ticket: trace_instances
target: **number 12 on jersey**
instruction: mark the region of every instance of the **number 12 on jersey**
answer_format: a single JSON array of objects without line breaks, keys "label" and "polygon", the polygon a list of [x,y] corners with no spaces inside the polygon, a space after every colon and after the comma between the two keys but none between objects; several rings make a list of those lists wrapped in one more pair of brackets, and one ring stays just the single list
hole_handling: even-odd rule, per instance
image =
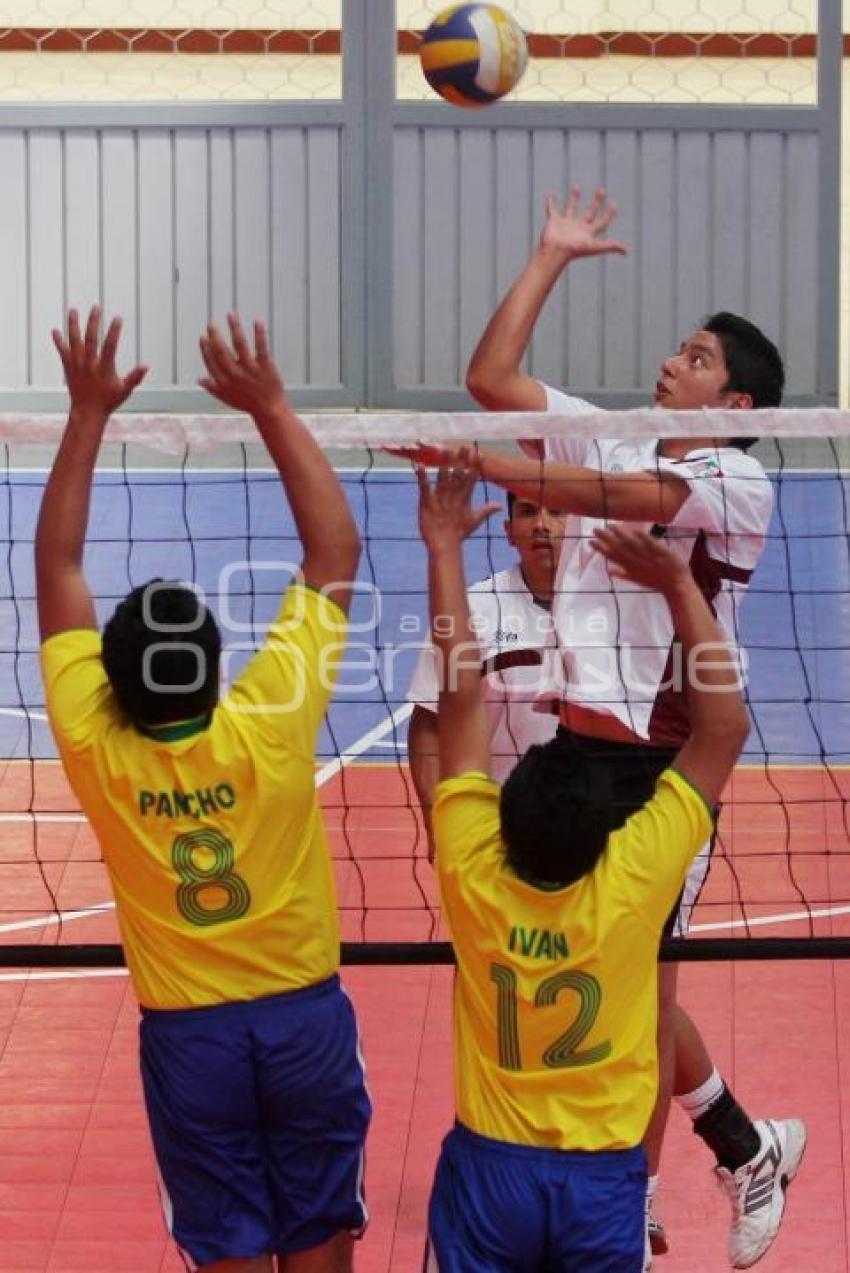
[{"label": "number 12 on jersey", "polygon": [[[577,997],[576,1011],[570,1026],[544,1049],[541,1061],[548,1068],[568,1068],[592,1064],[608,1058],[612,1044],[609,1039],[580,1052],[580,1046],[595,1024],[601,1004],[602,992],[599,981],[593,975],[577,970],[556,972],[538,984],[534,1000],[535,1007],[541,1008],[555,1004],[562,991],[572,991]],[[510,967],[494,962],[490,965],[490,976],[496,987],[496,1005],[499,1066],[507,1070],[522,1070],[523,1066],[518,1020],[518,984],[516,972]]]}]

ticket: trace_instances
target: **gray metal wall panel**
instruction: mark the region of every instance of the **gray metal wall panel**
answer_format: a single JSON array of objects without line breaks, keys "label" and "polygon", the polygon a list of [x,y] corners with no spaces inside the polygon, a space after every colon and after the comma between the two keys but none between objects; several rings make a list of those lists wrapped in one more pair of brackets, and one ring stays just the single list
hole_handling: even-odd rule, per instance
[{"label": "gray metal wall panel", "polygon": [[224,314],[236,306],[235,211],[234,136],[233,129],[216,128],[210,131],[210,181],[209,185],[210,271],[211,314],[217,316]]},{"label": "gray metal wall panel", "polygon": [[142,128],[8,130],[0,135],[5,179],[0,221],[0,242],[6,262],[6,284],[0,297],[0,370],[7,397],[31,388],[61,396],[61,371],[49,336],[70,304],[84,312],[95,300],[124,319],[123,357],[149,364],[146,392],[192,391],[201,370],[197,344],[200,331],[212,319],[221,322],[231,308],[270,323],[275,351],[290,387],[343,392],[342,280],[346,269],[341,247],[341,128],[318,123],[309,129],[296,126],[200,129]]},{"label": "gray metal wall panel", "polygon": [[210,151],[208,134],[204,131],[179,130],[174,137],[174,216],[175,314],[174,340],[175,380],[182,384],[193,384],[203,372],[198,346],[198,335],[211,318],[210,271]]},{"label": "gray metal wall panel", "polygon": [[678,333],[685,334],[712,305],[707,299],[711,294],[713,252],[712,227],[712,139],[708,133],[690,133],[678,136],[676,150],[676,210],[674,270],[675,305],[674,326]]},{"label": "gray metal wall panel", "polygon": [[393,318],[390,334],[394,373],[397,383],[410,386],[420,385],[423,374],[421,354],[422,342],[422,242],[421,223],[423,203],[422,184],[423,170],[419,131],[414,129],[399,131],[393,158],[393,188],[392,302]]},{"label": "gray metal wall panel", "polygon": [[[591,387],[601,386],[601,352],[603,344],[602,285],[603,260],[598,258],[578,263],[573,278],[573,284],[564,291],[564,302],[566,306],[566,364],[570,369],[569,383]],[[604,174],[603,138],[597,130],[574,130],[569,133],[567,167],[558,189],[562,195],[566,192],[567,182],[580,186],[586,200],[602,185]],[[538,199],[535,208],[535,215],[539,224],[543,205]]]},{"label": "gray metal wall panel", "polygon": [[309,285],[307,263],[308,219],[307,196],[307,133],[303,130],[277,130],[272,140],[272,272],[275,282],[272,300],[272,331],[276,348],[280,351],[282,372],[287,383],[305,383],[308,379],[308,332],[305,318],[309,303]]},{"label": "gray metal wall panel", "polygon": [[456,131],[426,132],[423,143],[423,195],[424,199],[422,233],[423,299],[423,371],[425,384],[444,383],[460,384],[461,359],[458,347],[458,265],[461,248],[458,235],[459,151]]},{"label": "gray metal wall panel", "polygon": [[745,249],[749,213],[748,202],[747,140],[744,134],[721,133],[713,139],[713,157],[711,187],[713,263],[712,284],[709,307],[715,310],[730,310],[745,314],[748,304],[746,283],[748,272]]},{"label": "gray metal wall panel", "polygon": [[786,222],[785,246],[786,280],[783,351],[786,355],[789,385],[794,392],[815,392],[818,382],[819,326],[818,283],[818,252],[832,252],[836,274],[839,266],[838,245],[820,244],[818,232],[818,146],[813,139],[802,136],[787,138],[786,151],[784,203]]},{"label": "gray metal wall panel", "polygon": [[3,196],[0,200],[0,258],[3,262],[4,280],[0,303],[0,376],[4,385],[20,385],[28,382],[28,353],[29,349],[27,231],[29,215],[27,180],[27,157],[25,139],[22,134],[5,133],[0,136],[0,169],[3,173]]},{"label": "gray metal wall panel", "polygon": [[102,140],[100,182],[102,210],[102,303],[106,314],[121,314],[124,323],[122,344],[123,356],[130,361],[145,361],[145,353],[140,349],[137,315],[139,262],[138,253],[137,132],[122,129],[104,133]]},{"label": "gray metal wall panel", "polygon": [[[493,310],[497,299],[494,286],[496,250],[496,228],[493,218],[485,214],[494,190],[494,152],[492,135],[466,132],[459,137],[460,161],[459,237],[464,249],[459,256],[459,291],[458,314],[461,355],[471,354]],[[477,286],[477,280],[484,280],[484,286]]]},{"label": "gray metal wall panel", "polygon": [[63,227],[64,222],[62,144],[61,136],[55,129],[31,136],[29,143],[29,241],[30,311],[29,315],[30,379],[36,383],[60,382],[58,360],[50,338],[50,330],[62,322],[62,281],[64,276]]},{"label": "gray metal wall panel", "polygon": [[747,247],[749,283],[748,316],[777,342],[784,343],[779,325],[785,301],[783,154],[783,140],[781,136],[756,133],[750,140],[748,165],[750,216]]},{"label": "gray metal wall panel", "polygon": [[[638,211],[637,237],[635,243],[640,263],[638,275],[637,318],[640,333],[637,389],[646,390],[656,382],[660,358],[674,348],[677,337],[672,267],[674,255],[675,193],[675,139],[672,132],[659,130],[640,137],[640,167],[637,175],[638,185],[633,197]],[[623,202],[632,197],[626,191]]]},{"label": "gray metal wall panel", "polygon": [[637,240],[638,210],[636,203],[625,194],[638,189],[640,167],[639,138],[635,131],[615,130],[608,134],[605,152],[605,183],[618,205],[618,214],[610,234],[628,247],[627,255],[610,256],[603,265],[603,287],[605,338],[602,342],[602,381],[615,390],[629,389],[635,384],[638,372],[640,332],[638,298],[639,261],[634,246]]},{"label": "gray metal wall panel", "polygon": [[239,129],[234,135],[234,190],[235,214],[234,237],[236,308],[248,321],[255,319],[268,323],[271,309],[272,273],[271,269],[270,138],[267,129]]},{"label": "gray metal wall panel", "polygon": [[173,136],[167,129],[148,130],[138,138],[138,297],[139,349],[144,360],[150,367],[147,378],[151,386],[174,384],[176,358],[174,313],[175,299],[174,276],[174,207]]},{"label": "gray metal wall panel", "polygon": [[[527,195],[528,209],[525,219],[528,223],[526,254],[538,240],[541,226],[540,212],[550,194],[562,197],[568,187],[569,173],[568,155],[569,135],[547,129],[532,135],[528,149],[530,164],[529,182]],[[530,372],[545,382],[557,386],[561,384],[563,352],[573,335],[571,298],[565,291],[551,297],[536,325],[529,352],[528,367]],[[583,285],[584,281],[577,273],[576,282]]]},{"label": "gray metal wall panel", "polygon": [[100,139],[94,130],[68,132],[64,139],[64,294],[59,303],[60,314],[68,306],[75,306],[83,313],[102,295],[101,256],[102,234],[100,185]]},{"label": "gray metal wall panel", "polygon": [[308,256],[307,263],[308,292],[306,317],[308,328],[309,382],[336,387],[342,380],[342,348],[340,283],[342,272],[340,249],[340,217],[341,195],[339,140],[337,130],[314,128],[307,133]]}]

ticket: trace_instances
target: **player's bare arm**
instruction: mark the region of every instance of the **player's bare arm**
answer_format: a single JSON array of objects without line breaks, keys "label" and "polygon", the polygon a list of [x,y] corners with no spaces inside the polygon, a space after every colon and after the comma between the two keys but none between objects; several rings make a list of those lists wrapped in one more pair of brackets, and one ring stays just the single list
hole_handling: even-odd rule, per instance
[{"label": "player's bare arm", "polygon": [[535,251],[491,319],[471,359],[466,382],[470,394],[488,410],[545,410],[547,393],[541,383],[522,370],[521,364],[536,322],[547,298],[564,269],[574,260],[607,254],[623,254],[628,250],[620,241],[606,239],[605,235],[616,215],[616,204],[608,203],[606,191],[598,188],[585,209],[581,208],[581,192],[579,186],[573,186],[564,206],[552,195],[547,199],[544,226]]},{"label": "player's bare arm", "polygon": [[689,496],[690,488],[685,481],[669,473],[640,472],[616,474],[554,462],[542,462],[531,458],[480,448],[478,454],[482,477],[508,489],[521,498],[527,498],[553,509],[576,515],[617,520],[667,523],[673,519]]},{"label": "player's bare arm", "polygon": [[71,401],[67,425],[47,482],[41,504],[35,539],[35,565],[38,612],[41,641],[66,630],[97,627],[94,605],[82,568],[93,472],[108,418],[127,400],[146,374],[146,368],[138,365],[123,377],[115,367],[121,328],[121,318],[112,318],[104,338],[100,339],[101,311],[93,306],[82,333],[78,311],[71,309],[67,319],[67,334],[55,329],[52,336],[61,361]]},{"label": "player's bare arm", "polygon": [[742,699],[739,662],[695,581],[687,564],[664,543],[642,531],[624,526],[612,526],[594,531],[593,546],[607,558],[611,574],[662,593],[668,603],[687,668],[691,735],[675,759],[675,768],[699,790],[710,807],[717,803],[749,733],[749,719]]},{"label": "player's bare arm", "polygon": [[215,325],[210,325],[199,341],[207,375],[198,382],[208,393],[235,410],[250,413],[280,475],[303,548],[302,572],[305,583],[318,590],[325,590],[346,613],[350,602],[351,587],[359,559],[360,543],[356,525],[339,482],[326,457],[290,404],[279,372],[271,356],[265,326],[259,322],[254,323],[254,350],[250,347],[238,315],[229,314],[230,346]]},{"label": "player's bare arm", "polygon": [[421,809],[426,836],[429,861],[434,862],[435,850],[430,813],[434,790],[440,778],[438,727],[437,713],[417,703],[413,710],[408,729],[408,752],[410,772]]},{"label": "player's bare arm", "polygon": [[440,663],[440,692],[438,714],[440,773],[441,779],[472,771],[490,772],[489,730],[481,695],[480,648],[471,624],[463,557],[463,542],[484,520],[501,507],[496,503],[474,509],[470,502],[477,478],[470,453],[463,451],[451,465],[442,465],[432,486],[423,467],[418,467],[420,532],[428,550],[432,637]]},{"label": "player's bare arm", "polygon": [[[541,460],[476,446],[476,462],[482,478],[510,491],[518,497],[559,512],[590,517],[667,524],[674,518],[690,495],[688,483],[672,474],[644,472],[613,474],[594,469]],[[429,446],[393,448],[393,453],[404,456],[421,465],[434,466],[453,462],[458,451]]]}]

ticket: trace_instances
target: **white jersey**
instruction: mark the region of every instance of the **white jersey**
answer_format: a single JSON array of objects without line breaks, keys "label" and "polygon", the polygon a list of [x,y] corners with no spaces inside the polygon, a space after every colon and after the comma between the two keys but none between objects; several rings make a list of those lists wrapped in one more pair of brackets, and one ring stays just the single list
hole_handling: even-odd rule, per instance
[{"label": "white jersey", "polygon": [[[544,685],[551,684],[559,663],[552,617],[548,610],[536,602],[527,587],[518,564],[470,587],[468,594],[473,627],[479,643],[485,705],[491,733],[491,775],[501,783],[531,744],[548,742],[554,735],[559,718],[550,711],[535,710],[535,703]],[[439,692],[439,655],[431,643],[422,648],[408,690],[407,699],[431,711],[437,711]]]},{"label": "white jersey", "polygon": [[[689,734],[689,720],[686,699],[687,669],[683,669],[668,606],[661,595],[624,580],[610,578],[604,558],[589,546],[593,529],[605,523],[593,517],[571,517],[557,571],[553,608],[558,644],[563,654],[562,682],[548,689],[568,701],[614,717],[640,737],[655,745],[680,746]],[[731,641],[738,643],[738,606],[764,546],[773,504],[773,488],[758,460],[734,446],[698,448],[679,461],[659,456],[657,441],[582,440],[565,436],[545,440],[545,459],[611,473],[646,471],[672,474],[688,483],[691,494],[667,526],[644,526],[665,537],[674,551],[689,563],[695,578]],[[547,387],[547,411],[568,414],[594,409],[590,404]]]}]

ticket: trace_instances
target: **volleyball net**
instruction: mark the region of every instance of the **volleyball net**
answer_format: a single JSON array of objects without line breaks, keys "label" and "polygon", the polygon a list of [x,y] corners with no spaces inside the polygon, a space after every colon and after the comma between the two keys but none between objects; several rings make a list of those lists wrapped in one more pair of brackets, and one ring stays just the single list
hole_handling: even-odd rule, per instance
[{"label": "volleyball net", "polygon": [[[687,939],[667,943],[664,954],[679,959],[847,956],[850,942],[850,415],[831,410],[673,413],[646,410],[565,418],[545,415],[391,414],[303,417],[334,462],[360,527],[364,547],[344,662],[318,745],[317,777],[334,865],[346,962],[443,962],[451,958],[407,753],[410,677],[429,638],[426,557],[417,529],[417,486],[411,466],[386,450],[423,441],[448,446],[473,441],[514,449],[518,440],[570,432],[589,438],[759,436],[756,453],[774,486],[774,510],[767,543],[739,614],[752,733],[723,801],[714,860]],[[231,680],[258,648],[301,553],[281,484],[249,420],[235,416],[126,416],[111,422],[94,484],[85,566],[102,624],[129,589],[157,576],[191,581],[202,591],[222,630],[224,680]],[[122,962],[112,898],[99,847],[65,780],[47,722],[39,663],[31,546],[39,500],[64,421],[56,417],[5,418],[0,431],[0,965],[112,965]],[[509,570],[517,559],[496,516],[468,541],[466,559],[469,583]],[[489,486],[481,501],[503,495]]]}]

